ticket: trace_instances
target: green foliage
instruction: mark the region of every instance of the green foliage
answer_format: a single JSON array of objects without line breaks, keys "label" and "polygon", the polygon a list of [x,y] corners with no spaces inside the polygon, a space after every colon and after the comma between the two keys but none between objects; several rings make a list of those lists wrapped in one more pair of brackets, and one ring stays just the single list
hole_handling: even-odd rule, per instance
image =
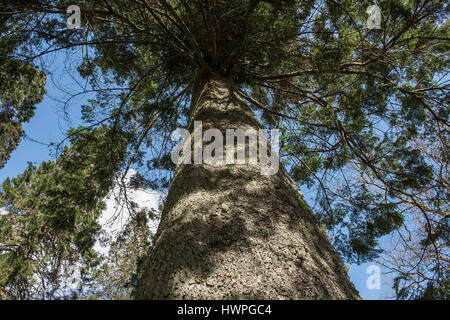
[{"label": "green foliage", "polygon": [[97,219],[105,207],[103,201],[111,186],[113,177],[122,162],[125,144],[118,142],[112,154],[110,146],[113,131],[105,126],[92,131],[85,130],[71,137],[71,146],[65,148],[56,161],[44,162],[37,167],[30,163],[25,171],[14,179],[6,179],[0,191],[0,207],[7,213],[0,216],[0,285],[2,297],[27,298],[53,298],[61,295],[62,278],[67,267],[79,263],[89,266],[96,263],[96,256],[92,249],[99,229]]},{"label": "green foliage", "polygon": [[450,296],[450,283],[448,271],[447,270],[446,276],[442,279],[438,281],[431,281],[427,282],[426,286],[417,288],[413,287],[404,286],[403,281],[408,281],[406,274],[395,278],[393,288],[394,288],[397,299],[402,300],[449,300]]},{"label": "green foliage", "polygon": [[4,166],[11,153],[18,145],[24,133],[22,128],[22,124],[29,121],[34,115],[35,105],[42,101],[45,91],[46,75],[34,67],[26,63],[5,57],[0,55],[0,169]]},{"label": "green foliage", "polygon": [[33,42],[30,37],[30,33],[23,33],[19,31],[26,25],[22,15],[17,16],[6,14],[9,10],[8,6],[0,8],[3,13],[0,16],[0,169],[3,167],[10,156],[11,152],[15,150],[24,134],[22,124],[28,122],[34,115],[36,104],[42,101],[45,93],[46,75],[28,62],[16,57],[16,55],[27,42]]}]

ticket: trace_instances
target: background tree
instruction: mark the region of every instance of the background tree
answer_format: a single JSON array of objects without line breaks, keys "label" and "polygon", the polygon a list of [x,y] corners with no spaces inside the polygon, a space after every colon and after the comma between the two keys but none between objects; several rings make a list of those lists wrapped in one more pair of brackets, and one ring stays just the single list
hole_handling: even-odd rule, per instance
[{"label": "background tree", "polygon": [[6,214],[0,216],[0,290],[2,298],[29,299],[48,299],[64,296],[64,280],[70,267],[80,264],[88,268],[97,264],[97,257],[92,248],[96,239],[95,235],[100,229],[97,220],[104,207],[103,199],[108,193],[111,182],[118,167],[123,160],[124,142],[116,140],[111,149],[112,130],[106,127],[99,127],[92,131],[79,133],[71,139],[72,143],[71,147],[66,147],[56,161],[43,162],[38,168],[30,164],[24,173],[13,179],[5,179],[0,194],[0,208],[6,209]]},{"label": "background tree", "polygon": [[[264,128],[282,128],[282,158],[288,172],[299,187],[305,186],[316,194],[307,197],[319,219],[327,228],[335,248],[347,262],[372,261],[380,252],[377,239],[407,225],[410,216],[420,213],[425,224],[417,238],[424,239],[423,248],[433,249],[436,265],[425,281],[442,281],[448,271],[447,250],[441,236],[448,229],[448,48],[449,42],[448,3],[437,0],[409,1],[385,1],[379,4],[383,15],[382,30],[368,30],[366,10],[371,1],[158,1],[85,1],[82,6],[83,31],[66,30],[64,12],[70,1],[1,1],[5,7],[1,12],[10,12],[6,21],[13,24],[26,16],[30,22],[16,31],[34,48],[31,52],[18,48],[8,56],[30,62],[55,50],[72,50],[77,47],[85,48],[79,71],[91,84],[85,91],[98,91],[98,97],[83,107],[83,119],[93,128],[106,124],[116,133],[118,128],[127,133],[127,152],[121,169],[124,177],[132,165],[140,170],[134,180],[136,186],[167,187],[175,170],[168,157],[172,146],[168,136],[177,127],[188,127],[190,102],[195,109],[195,88],[199,87],[200,75],[215,74],[229,80],[232,92],[244,99]],[[125,193],[127,187],[122,178],[117,178]]]}]

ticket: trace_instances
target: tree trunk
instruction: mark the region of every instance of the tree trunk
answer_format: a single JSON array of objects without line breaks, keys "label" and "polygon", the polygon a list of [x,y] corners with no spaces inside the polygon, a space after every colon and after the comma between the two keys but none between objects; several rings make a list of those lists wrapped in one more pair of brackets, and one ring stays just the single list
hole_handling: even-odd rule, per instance
[{"label": "tree trunk", "polygon": [[[358,299],[359,295],[350,281],[339,256],[335,253],[325,233],[321,231],[315,218],[283,167],[274,175],[261,175],[261,165],[225,165],[220,167],[205,165],[181,165],[177,166],[162,215],[161,222],[154,240],[154,244],[140,273],[136,295],[136,299]],[[204,131],[210,128],[217,128],[225,134],[225,129],[252,128],[259,131],[260,126],[251,110],[233,91],[230,81],[216,76],[203,76],[198,80],[193,96],[188,130],[193,134],[193,121],[202,121]]]}]

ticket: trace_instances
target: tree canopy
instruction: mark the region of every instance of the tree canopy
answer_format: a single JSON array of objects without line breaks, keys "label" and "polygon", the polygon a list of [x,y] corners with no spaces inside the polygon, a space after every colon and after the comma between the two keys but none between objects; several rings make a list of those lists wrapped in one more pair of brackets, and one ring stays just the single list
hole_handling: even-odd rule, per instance
[{"label": "tree canopy", "polygon": [[[414,217],[419,217],[422,228],[417,228],[418,252],[426,253],[427,260],[417,259],[415,267],[423,275],[411,280],[410,266],[396,264],[398,297],[407,297],[406,291],[415,290],[413,295],[430,294],[432,287],[448,286],[448,252],[449,184],[448,179],[449,79],[448,75],[450,38],[447,0],[401,0],[379,1],[382,17],[381,29],[367,29],[367,9],[373,1],[257,0],[86,0],[80,3],[82,29],[67,29],[69,0],[0,0],[1,31],[0,70],[0,168],[24,135],[20,125],[32,117],[35,106],[44,96],[45,75],[41,57],[60,51],[79,55],[78,73],[89,82],[81,93],[96,92],[97,96],[81,107],[85,126],[68,132],[70,142],[57,159],[36,167],[31,165],[18,177],[3,183],[0,204],[9,214],[1,216],[0,251],[0,289],[17,298],[39,269],[37,260],[60,261],[74,259],[73,254],[88,252],[97,233],[96,220],[102,208],[102,199],[115,184],[124,189],[143,187],[163,190],[169,185],[175,167],[170,160],[172,130],[187,126],[191,96],[197,77],[204,73],[215,73],[230,80],[266,128],[279,128],[282,133],[281,159],[300,189],[308,191],[308,200],[329,234],[336,249],[348,263],[372,261],[380,255],[379,238],[396,232],[403,240]],[[40,240],[49,241],[60,251],[38,252]],[[129,185],[123,181],[132,166],[137,171]],[[28,260],[33,251],[40,259]]]}]

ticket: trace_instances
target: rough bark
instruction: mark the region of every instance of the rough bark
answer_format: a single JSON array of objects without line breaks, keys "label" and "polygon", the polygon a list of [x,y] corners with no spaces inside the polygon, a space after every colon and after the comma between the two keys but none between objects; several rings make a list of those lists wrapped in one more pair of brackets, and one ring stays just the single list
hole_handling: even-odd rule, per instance
[{"label": "rough bark", "polygon": [[[326,235],[319,227],[317,221],[281,164],[278,174],[271,176],[262,175],[260,165],[227,165],[216,167],[204,165],[179,165],[174,176],[162,215],[162,219],[151,250],[139,276],[138,286],[136,294],[137,299],[358,299],[359,295],[350,281],[339,256],[335,253]],[[192,135],[194,120],[203,121],[203,131],[212,128],[220,129],[225,134],[225,129],[250,128],[259,129],[260,125],[247,105],[235,94],[229,81],[218,77],[203,76],[197,83],[193,96],[189,129]]]}]

